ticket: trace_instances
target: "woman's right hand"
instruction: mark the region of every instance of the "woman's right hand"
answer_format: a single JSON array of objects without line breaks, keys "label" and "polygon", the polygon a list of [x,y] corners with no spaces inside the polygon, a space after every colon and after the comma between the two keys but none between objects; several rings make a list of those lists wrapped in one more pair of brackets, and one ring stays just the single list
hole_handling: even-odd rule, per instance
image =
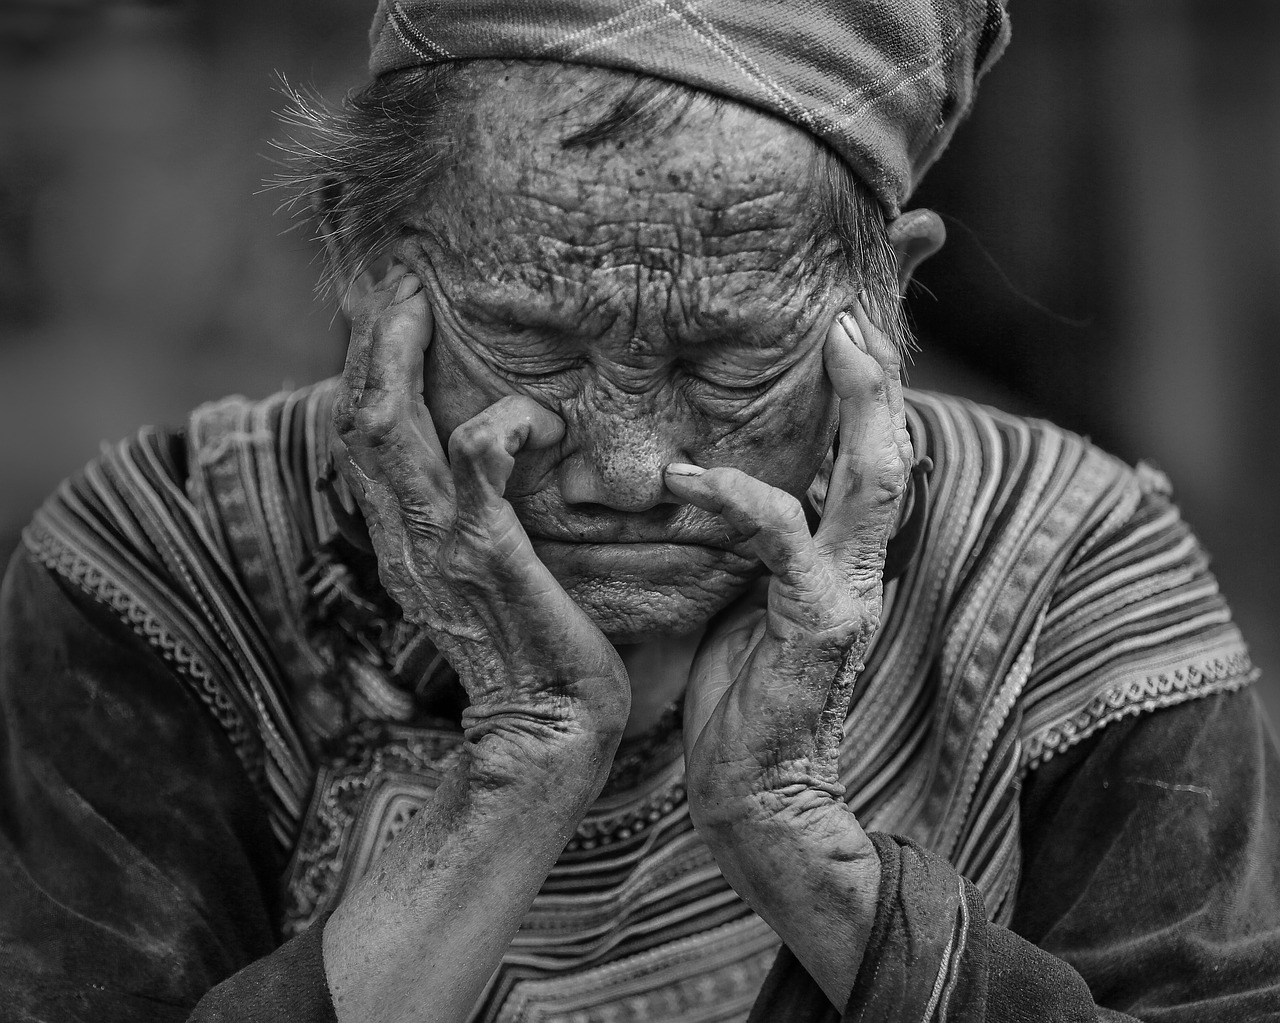
[{"label": "woman's right hand", "polygon": [[364,512],[384,585],[410,621],[424,628],[453,665],[471,700],[463,721],[466,740],[459,766],[347,894],[323,928],[325,972],[339,1023],[400,1023],[466,1020],[554,863],[605,780],[629,713],[629,679],[614,648],[540,562],[503,492],[519,450],[558,443],[565,428],[559,417],[525,397],[507,396],[452,432],[447,459],[422,397],[424,354],[431,340],[432,317],[419,279],[396,271],[373,294],[356,322],[334,412],[342,474]]},{"label": "woman's right hand", "polygon": [[[518,451],[555,445],[565,433],[561,418],[525,396],[507,395],[452,432],[446,457],[422,395],[424,356],[432,337],[432,315],[419,278],[398,268],[374,291],[354,325],[348,357],[334,408],[334,424],[345,453],[336,460],[367,521],[383,585],[400,605],[407,620],[424,628],[458,673],[470,701],[463,723],[473,779],[487,785],[556,781],[550,791],[589,802],[603,782],[629,713],[630,683],[618,653],[540,561],[504,493]],[[574,779],[593,791],[571,792]]]}]

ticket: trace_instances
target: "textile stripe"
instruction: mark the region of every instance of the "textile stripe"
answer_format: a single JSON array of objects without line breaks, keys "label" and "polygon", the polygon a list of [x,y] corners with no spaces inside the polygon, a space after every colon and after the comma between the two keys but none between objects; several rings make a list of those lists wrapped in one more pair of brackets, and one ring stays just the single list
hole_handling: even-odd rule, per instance
[{"label": "textile stripe", "polygon": [[[913,440],[936,464],[923,546],[917,561],[886,590],[883,621],[856,684],[842,748],[840,778],[864,827],[901,834],[943,852],[982,892],[989,917],[1007,922],[1015,904],[1020,867],[1019,776],[1114,719],[1245,685],[1256,675],[1199,550],[1164,496],[1125,467],[1059,430],[939,396],[909,395]],[[451,685],[448,663],[420,635],[331,677],[297,613],[296,558],[328,541],[335,527],[312,488],[322,469],[327,384],[258,404],[234,398],[197,411],[187,428],[188,479],[179,478],[169,439],[149,431],[111,450],[45,505],[26,537],[43,562],[103,603],[159,651],[225,730],[258,788],[283,853],[293,858],[285,883],[286,929],[294,933],[331,909],[447,774],[460,738],[421,701]],[[606,789],[554,867],[476,1011],[475,1020],[604,1018],[616,1010],[689,1023],[744,1013],[778,939],[728,886],[688,817],[677,731],[670,759],[654,760],[628,785]],[[381,702],[352,690],[336,726],[297,713],[328,694],[334,678],[365,682]],[[936,1014],[945,1014],[953,977],[942,970],[932,992]],[[397,631],[359,636],[366,653]]]}]

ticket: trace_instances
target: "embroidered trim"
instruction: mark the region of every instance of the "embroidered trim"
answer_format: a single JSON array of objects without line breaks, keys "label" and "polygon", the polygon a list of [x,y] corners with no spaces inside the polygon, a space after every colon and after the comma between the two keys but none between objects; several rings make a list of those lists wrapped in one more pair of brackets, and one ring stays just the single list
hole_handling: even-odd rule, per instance
[{"label": "embroidered trim", "polygon": [[100,569],[55,538],[34,522],[23,534],[25,545],[47,569],[68,580],[86,595],[114,611],[121,621],[150,646],[185,679],[194,695],[206,706],[225,733],[254,784],[260,788],[265,786],[265,759],[257,734],[250,731],[231,698],[192,649],[163,625],[159,618],[131,593],[117,585]]},{"label": "embroidered trim", "polygon": [[566,845],[565,852],[590,851],[600,847],[626,842],[642,834],[649,828],[671,814],[685,800],[685,789],[682,770],[675,782],[661,788],[638,805],[612,815],[584,819]]},{"label": "embroidered trim", "polygon": [[1042,729],[1028,740],[1023,755],[1022,771],[1032,770],[1089,737],[1108,724],[1126,717],[1175,705],[1189,700],[1239,689],[1255,681],[1260,674],[1247,653],[1242,651],[1200,665],[1125,681],[1110,686],[1065,720]]},{"label": "embroidered trim", "polygon": [[[394,820],[378,821],[379,848],[364,850],[370,856],[377,854],[413,816],[451,767],[462,736],[442,731],[411,729],[366,720],[355,725],[347,735],[342,752],[321,766],[292,859],[282,879],[282,934],[297,935],[341,897],[348,874],[364,865],[355,862],[359,836],[354,833],[375,789],[384,790],[398,805]],[[375,834],[367,820],[359,832]],[[408,777],[419,783],[411,787],[403,783]]]}]

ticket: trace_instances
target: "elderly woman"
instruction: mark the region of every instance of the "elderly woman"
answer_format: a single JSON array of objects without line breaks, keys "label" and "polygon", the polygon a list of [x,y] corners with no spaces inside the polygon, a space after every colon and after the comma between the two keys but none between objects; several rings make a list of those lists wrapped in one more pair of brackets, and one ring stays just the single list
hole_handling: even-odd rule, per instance
[{"label": "elderly woman", "polygon": [[6,579],[3,626],[4,799],[0,812],[0,1005],[16,1020],[826,1020],[1255,1020],[1280,1016],[1280,853],[1275,751],[1250,690],[1255,673],[1201,553],[1154,470],[1129,468],[1063,431],[936,395],[902,393],[900,290],[943,235],[935,215],[899,208],[954,128],[1007,32],[997,0],[915,0],[905,3],[580,0],[538,5],[384,2],[373,25],[373,82],[338,115],[315,115],[311,189],[353,334],[342,378],[256,403],[234,398],[196,410],[183,431],[148,431],[106,452],[40,510]]}]

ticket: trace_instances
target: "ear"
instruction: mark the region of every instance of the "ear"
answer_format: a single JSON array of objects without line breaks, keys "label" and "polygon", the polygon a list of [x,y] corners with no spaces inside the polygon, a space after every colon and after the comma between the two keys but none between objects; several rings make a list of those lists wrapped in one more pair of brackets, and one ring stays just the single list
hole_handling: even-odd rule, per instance
[{"label": "ear", "polygon": [[940,250],[946,239],[945,228],[939,216],[931,210],[923,209],[904,212],[887,225],[888,237],[897,257],[899,285],[899,294],[904,294],[915,270],[928,258]]},{"label": "ear", "polygon": [[[381,254],[368,262],[354,277],[343,272],[335,275],[333,283],[342,315],[349,326],[374,289],[389,271],[394,258],[388,254]],[[325,259],[330,267],[345,268],[349,264],[340,246],[341,233],[337,229],[339,210],[338,202],[341,186],[335,179],[328,179],[313,192],[312,203],[318,226],[318,232],[323,244]]]}]

